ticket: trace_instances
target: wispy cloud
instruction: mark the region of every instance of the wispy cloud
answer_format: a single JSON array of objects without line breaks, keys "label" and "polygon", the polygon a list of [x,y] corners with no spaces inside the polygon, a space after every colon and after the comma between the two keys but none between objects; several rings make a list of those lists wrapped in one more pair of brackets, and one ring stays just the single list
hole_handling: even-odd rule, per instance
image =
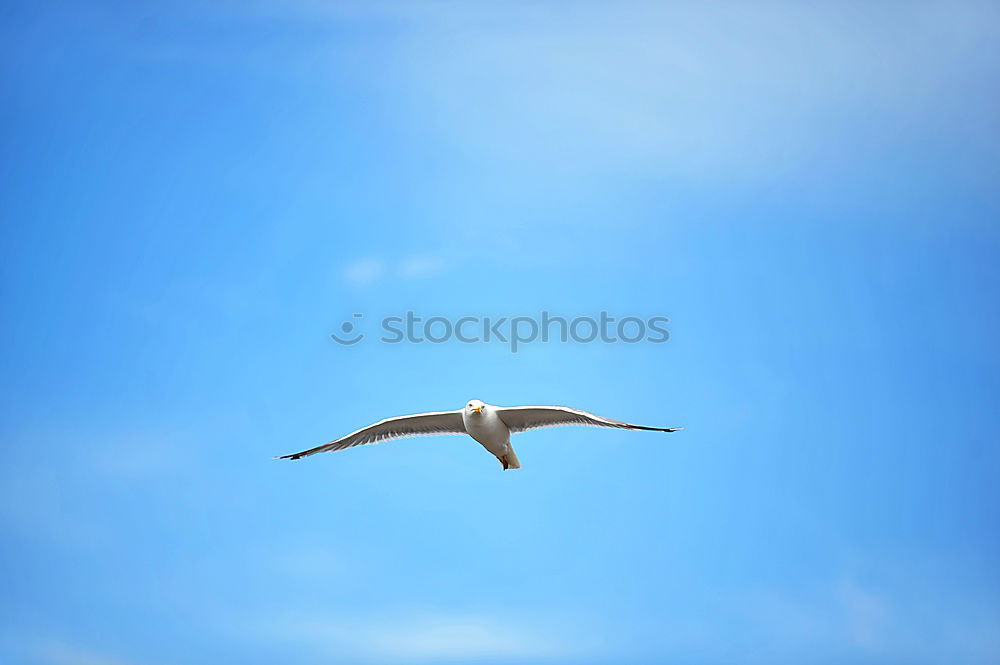
[{"label": "wispy cloud", "polygon": [[536,621],[520,620],[498,615],[421,612],[391,616],[363,619],[341,616],[288,618],[267,622],[275,637],[297,645],[306,650],[333,653],[371,662],[464,662],[489,660],[526,661],[563,660],[581,656],[596,647],[593,637],[567,634],[563,627]]},{"label": "wispy cloud", "polygon": [[732,606],[740,608],[733,624],[735,639],[781,644],[788,654],[822,651],[853,659],[861,658],[874,662],[941,662],[964,663],[994,662],[1000,654],[1000,639],[996,630],[1000,617],[993,608],[983,605],[975,598],[950,598],[930,581],[925,588],[887,589],[863,584],[853,577],[842,577],[795,593],[786,591],[758,593],[748,591],[731,602]]},{"label": "wispy cloud", "polygon": [[[148,431],[106,431],[102,432],[66,431],[34,431],[18,435],[34,445],[21,447],[7,461],[0,478],[0,525],[76,550],[107,546],[112,541],[113,518],[98,507],[109,492],[149,487],[151,483],[177,474],[184,463],[190,464],[191,437],[179,430],[165,431],[150,427]],[[60,451],[58,455],[39,455],[32,452],[40,449]]]},{"label": "wispy cloud", "polygon": [[[521,163],[523,156],[560,169],[607,170],[657,167],[678,175],[716,178],[796,164],[821,150],[829,150],[843,133],[852,131],[860,113],[868,124],[894,118],[912,122],[951,85],[955,60],[967,57],[969,47],[988,38],[993,29],[969,22],[965,13],[932,4],[904,13],[872,6],[868,22],[833,5],[803,7],[790,4],[719,5],[710,10],[696,3],[633,3],[629,13],[616,6],[593,5],[569,19],[554,20],[555,6],[522,7],[518,22],[492,22],[490,5],[476,11],[427,13],[420,38],[407,43],[410,81],[420,91],[426,119],[451,140],[483,155]],[[906,26],[896,31],[879,28],[891,19]]]},{"label": "wispy cloud", "polygon": [[834,596],[838,603],[843,614],[849,641],[862,649],[877,650],[886,646],[884,640],[887,627],[892,620],[886,600],[871,590],[865,588],[853,579],[843,579],[835,587]]},{"label": "wispy cloud", "polygon": [[445,266],[444,260],[439,256],[427,254],[417,254],[406,257],[399,263],[398,270],[399,276],[405,279],[419,279],[429,277],[442,272]]},{"label": "wispy cloud", "polygon": [[39,645],[31,651],[36,661],[45,665],[138,665],[135,661],[125,660],[113,655],[93,650],[76,645],[58,641],[51,641]]},{"label": "wispy cloud", "polygon": [[[836,4],[756,3],[587,3],[568,16],[559,3],[331,3],[308,0],[288,6],[264,3],[273,10],[316,21],[382,21],[393,25],[394,40],[381,46],[395,57],[380,64],[379,84],[413,91],[408,118],[450,145],[488,161],[517,165],[527,178],[536,179],[540,169],[564,172],[650,172],[703,180],[780,174],[787,168],[808,167],[818,153],[839,155],[840,140],[864,127],[894,126],[894,133],[925,129],[945,104],[960,109],[956,88],[967,84],[953,74],[978,64],[996,35],[998,11],[987,3],[931,3],[870,5],[860,8]],[[993,117],[965,109],[962,116],[974,127],[988,127]]]},{"label": "wispy cloud", "polygon": [[383,274],[385,270],[384,263],[381,259],[375,258],[362,258],[349,263],[344,269],[343,274],[345,279],[350,283],[357,286],[364,286],[369,285],[377,281]]},{"label": "wispy cloud", "polygon": [[366,286],[374,284],[385,278],[395,278],[407,280],[416,280],[431,277],[444,271],[448,265],[442,256],[428,253],[417,253],[390,260],[379,257],[369,257],[358,259],[347,264],[343,271],[344,280],[355,286]]}]

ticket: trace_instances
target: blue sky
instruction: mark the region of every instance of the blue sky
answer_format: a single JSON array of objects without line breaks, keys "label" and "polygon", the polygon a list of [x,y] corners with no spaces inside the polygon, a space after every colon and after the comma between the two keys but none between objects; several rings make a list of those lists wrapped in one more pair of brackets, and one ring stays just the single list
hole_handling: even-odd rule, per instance
[{"label": "blue sky", "polygon": [[[246,3],[5,3],[0,24],[3,80],[0,404],[0,661],[42,665],[160,665],[168,663],[995,663],[1000,661],[1000,496],[997,486],[998,290],[998,10],[987,3],[356,3]],[[460,407],[473,397],[495,404],[568,404],[632,422],[687,427],[675,436],[571,428],[528,433],[514,440],[523,469],[508,473],[470,439],[430,438],[394,442],[288,464],[270,458],[321,443],[385,416]],[[328,336],[356,312],[366,325],[409,310],[429,315],[668,316],[667,344],[529,344],[514,355],[503,344],[334,344]]]}]

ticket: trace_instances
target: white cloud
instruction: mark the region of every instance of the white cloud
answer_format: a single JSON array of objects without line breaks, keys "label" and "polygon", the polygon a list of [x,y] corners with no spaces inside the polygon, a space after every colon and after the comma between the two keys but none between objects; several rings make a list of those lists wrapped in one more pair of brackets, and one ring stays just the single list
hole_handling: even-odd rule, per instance
[{"label": "white cloud", "polygon": [[[537,182],[539,173],[647,174],[713,180],[733,177],[781,176],[790,168],[816,168],[815,159],[842,157],[844,140],[874,131],[923,137],[925,130],[939,128],[943,115],[956,115],[970,134],[991,128],[997,105],[985,97],[970,105],[960,93],[977,91],[975,81],[994,72],[989,47],[997,38],[998,10],[988,3],[899,3],[855,5],[782,2],[734,3],[661,2],[586,3],[567,13],[560,3],[328,2],[308,0],[265,7],[318,21],[381,21],[392,25],[392,40],[380,43],[377,83],[412,101],[402,116],[449,147],[504,170],[498,188],[509,191],[511,179]],[[446,187],[456,197],[462,190],[451,180]]]},{"label": "white cloud", "polygon": [[47,665],[135,665],[134,662],[121,659],[112,655],[91,650],[74,645],[54,641],[38,646],[34,651],[34,656],[38,661]]},{"label": "white cloud", "polygon": [[362,258],[354,261],[348,264],[344,270],[344,277],[348,282],[357,286],[365,286],[373,283],[380,279],[384,272],[384,264],[381,259],[373,258]]},{"label": "white cloud", "polygon": [[915,118],[933,101],[940,112],[939,94],[953,85],[955,66],[973,56],[970,47],[988,36],[991,29],[959,22],[951,11],[911,11],[902,6],[868,8],[868,22],[836,6],[783,4],[725,5],[635,3],[624,13],[619,5],[595,6],[556,21],[550,6],[439,12],[420,26],[423,31],[408,44],[409,80],[427,101],[423,109],[437,131],[483,155],[521,163],[524,158],[561,168],[606,169],[661,167],[678,174],[724,176],[736,170],[770,168],[807,158],[820,146],[830,148],[861,114],[866,123],[891,116],[900,121]]},{"label": "white cloud", "polygon": [[891,619],[886,600],[858,584],[855,580],[845,579],[836,586],[835,595],[841,607],[846,625],[846,631],[853,643],[859,647],[868,650],[878,650],[889,646],[884,643],[884,636]]},{"label": "white cloud", "polygon": [[[786,175],[788,169],[813,169],[825,159],[853,159],[855,143],[869,135],[922,140],[943,130],[973,138],[991,136],[998,98],[981,82],[995,77],[996,58],[991,55],[1000,24],[998,6],[989,2],[851,3],[754,2],[750,3],[651,2],[581,3],[570,12],[559,2],[512,3],[486,0],[477,3],[298,0],[291,2],[262,1],[214,3],[209,11],[335,25],[338,30],[383,25],[376,39],[310,44],[304,67],[324,60],[313,49],[328,53],[335,63],[362,62],[349,73],[386,93],[394,117],[449,148],[474,157],[475,169],[506,168],[496,179],[501,195],[535,182],[551,189],[553,179],[538,176],[549,172],[723,180]],[[275,59],[244,51],[225,55],[258,71]],[[437,196],[461,197],[462,185],[450,178]],[[358,281],[367,283],[380,273],[358,266]],[[219,59],[216,45],[207,54]]]},{"label": "white cloud", "polygon": [[419,279],[428,277],[440,273],[445,268],[445,262],[440,257],[427,254],[419,254],[406,257],[399,263],[398,270],[399,276],[405,279]]},{"label": "white cloud", "polygon": [[305,649],[331,653],[371,662],[465,662],[483,660],[518,660],[532,662],[569,659],[582,656],[596,646],[592,636],[570,635],[560,626],[539,622],[476,614],[443,614],[424,612],[415,614],[363,619],[342,616],[294,618],[268,622],[271,632],[276,638],[296,644]]},{"label": "white cloud", "polygon": [[365,286],[373,284],[390,274],[401,279],[410,280],[424,279],[442,272],[446,266],[444,259],[438,255],[421,253],[408,255],[396,261],[389,261],[376,257],[369,257],[356,260],[348,264],[343,271],[343,276],[347,282],[356,286]]},{"label": "white cloud", "polygon": [[982,605],[972,598],[947,598],[932,580],[921,580],[926,586],[913,585],[905,589],[878,588],[862,584],[855,578],[847,576],[819,585],[808,585],[795,593],[784,591],[744,592],[732,600],[731,605],[739,609],[733,633],[745,642],[780,644],[786,655],[802,655],[820,651],[855,660],[886,662],[937,662],[964,663],[993,662],[1000,653],[1000,642],[996,630],[998,616],[995,608]]}]

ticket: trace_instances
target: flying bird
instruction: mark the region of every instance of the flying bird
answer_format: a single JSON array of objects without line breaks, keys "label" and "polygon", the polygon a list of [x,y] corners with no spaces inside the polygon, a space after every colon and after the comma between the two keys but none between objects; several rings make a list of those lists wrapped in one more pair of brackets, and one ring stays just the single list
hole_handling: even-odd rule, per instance
[{"label": "flying bird", "polygon": [[410,437],[442,435],[469,435],[497,458],[505,470],[522,466],[510,444],[510,435],[530,430],[572,425],[667,432],[674,432],[684,428],[666,428],[650,427],[620,422],[564,406],[535,406],[501,407],[486,404],[479,400],[470,400],[463,410],[434,412],[389,418],[378,422],[323,445],[297,453],[281,456],[280,459],[298,459],[318,453],[338,451],[357,446]]}]

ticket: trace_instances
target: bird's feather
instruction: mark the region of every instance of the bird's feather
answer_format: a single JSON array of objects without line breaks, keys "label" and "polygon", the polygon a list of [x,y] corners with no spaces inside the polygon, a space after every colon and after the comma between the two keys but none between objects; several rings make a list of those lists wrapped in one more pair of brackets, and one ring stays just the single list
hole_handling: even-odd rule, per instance
[{"label": "bird's feather", "polygon": [[511,434],[531,430],[564,426],[585,426],[669,432],[673,432],[683,428],[668,428],[650,427],[625,423],[564,406],[522,406],[518,407],[497,407],[497,414],[508,427]]},{"label": "bird's feather", "polygon": [[422,436],[447,435],[458,435],[467,434],[463,422],[461,411],[450,411],[446,412],[435,412],[397,417],[383,420],[323,445],[294,454],[281,456],[281,459],[297,459],[318,453],[337,451],[356,446],[372,444],[395,439]]}]

